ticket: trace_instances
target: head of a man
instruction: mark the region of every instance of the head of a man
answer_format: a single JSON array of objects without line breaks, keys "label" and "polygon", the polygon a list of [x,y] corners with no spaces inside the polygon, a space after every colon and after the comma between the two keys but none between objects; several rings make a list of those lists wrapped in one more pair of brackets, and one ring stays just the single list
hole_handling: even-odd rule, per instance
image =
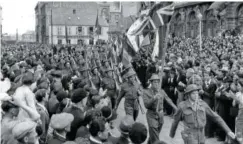
[{"label": "head of a man", "polygon": [[56,132],[61,133],[65,133],[70,132],[71,129],[71,125],[74,119],[74,116],[71,114],[67,113],[63,112],[65,113],[56,114],[52,116],[50,124],[51,126]]},{"label": "head of a man", "polygon": [[189,100],[195,102],[197,99],[198,101],[199,95],[199,90],[198,86],[194,84],[191,84],[187,86],[185,91],[185,95],[188,95]]},{"label": "head of a man", "polygon": [[25,121],[23,121],[15,125],[13,129],[12,128],[12,133],[15,139],[19,142],[25,144],[39,144],[38,138],[39,139],[38,135],[36,131],[36,126],[37,124],[35,122],[28,120]]},{"label": "head of a man", "polygon": [[12,102],[10,101],[3,101],[2,105],[1,106],[2,110],[7,114],[12,115],[10,116],[14,117],[18,116],[19,112],[19,107]]},{"label": "head of a man", "polygon": [[135,144],[141,144],[146,140],[147,136],[147,129],[145,125],[141,123],[136,122],[136,123],[133,124],[131,129],[129,133],[129,137],[131,141]]},{"label": "head of a man", "polygon": [[149,80],[151,84],[151,86],[154,90],[158,90],[160,86],[160,79],[158,75],[157,74],[153,74]]},{"label": "head of a man", "polygon": [[100,140],[101,141],[106,141],[108,138],[108,131],[105,125],[105,123],[106,123],[104,119],[100,118],[93,120],[90,125],[89,131],[91,135],[92,136]]}]

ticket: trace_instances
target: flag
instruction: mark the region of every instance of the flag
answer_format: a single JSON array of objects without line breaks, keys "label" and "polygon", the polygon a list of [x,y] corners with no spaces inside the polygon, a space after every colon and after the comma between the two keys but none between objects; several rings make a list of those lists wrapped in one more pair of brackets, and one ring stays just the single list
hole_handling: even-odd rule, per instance
[{"label": "flag", "polygon": [[218,21],[219,21],[222,16],[226,14],[226,7],[231,3],[229,2],[213,2],[207,10],[212,10],[213,11],[213,15],[215,16]]},{"label": "flag", "polygon": [[151,44],[149,35],[151,34],[147,34],[142,40],[140,46],[141,47],[146,46]]},{"label": "flag", "polygon": [[66,23],[65,25],[65,32],[66,44],[68,44],[68,29]]},{"label": "flag", "polygon": [[98,12],[97,10],[97,14],[95,26],[95,33],[96,35],[100,35],[101,33],[101,26],[99,24]]},{"label": "flag", "polygon": [[156,35],[155,42],[152,54],[151,56],[153,61],[155,61],[155,57],[159,55],[159,30],[156,30]]},{"label": "flag", "polygon": [[128,38],[126,37],[120,39],[121,43],[119,46],[119,49],[121,49],[121,51],[117,58],[118,58],[118,62],[117,60],[118,63],[122,63],[122,65],[127,66],[129,63],[130,65],[131,59],[132,61],[132,56],[133,56],[136,54],[130,50],[132,50],[131,45],[129,42]]},{"label": "flag", "polygon": [[[173,15],[174,11],[174,4],[170,4],[172,5],[169,5],[160,9],[159,8],[156,12],[162,25],[165,25],[163,24],[167,23],[167,21],[169,22],[172,15]],[[167,16],[167,19],[169,20],[165,21],[163,18],[163,16]]]},{"label": "flag", "polygon": [[195,8],[196,16],[199,20],[202,20],[202,16],[203,17],[200,11],[199,6],[198,6]]}]

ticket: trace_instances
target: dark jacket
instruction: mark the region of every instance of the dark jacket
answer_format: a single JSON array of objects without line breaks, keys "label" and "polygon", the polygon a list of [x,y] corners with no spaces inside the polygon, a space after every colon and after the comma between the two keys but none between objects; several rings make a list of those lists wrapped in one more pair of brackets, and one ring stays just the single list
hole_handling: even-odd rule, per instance
[{"label": "dark jacket", "polygon": [[76,134],[79,127],[83,125],[84,115],[84,111],[77,107],[77,106],[73,104],[69,107],[64,109],[63,112],[66,112],[72,114],[74,117],[74,119],[71,125],[71,131],[67,133],[67,139],[71,141],[75,140]]},{"label": "dark jacket", "polygon": [[55,132],[54,131],[53,138],[52,138],[46,142],[48,143],[46,144],[62,144],[66,142],[66,138],[63,137]]}]

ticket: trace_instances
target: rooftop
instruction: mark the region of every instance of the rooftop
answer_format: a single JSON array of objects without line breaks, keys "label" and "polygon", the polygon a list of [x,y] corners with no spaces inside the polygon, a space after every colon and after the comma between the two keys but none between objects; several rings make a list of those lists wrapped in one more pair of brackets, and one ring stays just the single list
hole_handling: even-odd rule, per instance
[{"label": "rooftop", "polygon": [[[98,11],[98,7],[99,7],[98,3],[94,2],[39,2],[40,6],[41,7],[45,6],[46,8],[51,9],[52,9],[52,24],[55,25],[71,25],[76,26],[80,25],[85,26],[93,26],[97,23],[96,22]],[[98,16],[98,21],[100,26],[107,26],[108,28],[108,24],[104,18],[100,16]]]},{"label": "rooftop", "polygon": [[175,5],[175,9],[179,8],[184,7],[190,6],[203,3],[207,3],[205,2],[201,2],[203,1],[199,2],[201,1],[197,2],[177,2]]}]

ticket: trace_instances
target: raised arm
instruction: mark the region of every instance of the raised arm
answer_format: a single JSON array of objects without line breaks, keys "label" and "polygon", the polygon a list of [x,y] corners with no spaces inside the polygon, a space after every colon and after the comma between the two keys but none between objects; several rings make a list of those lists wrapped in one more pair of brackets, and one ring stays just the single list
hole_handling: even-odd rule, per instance
[{"label": "raised arm", "polygon": [[173,102],[164,91],[163,89],[162,92],[164,96],[165,99],[170,106],[175,110],[177,110],[177,107]]}]

